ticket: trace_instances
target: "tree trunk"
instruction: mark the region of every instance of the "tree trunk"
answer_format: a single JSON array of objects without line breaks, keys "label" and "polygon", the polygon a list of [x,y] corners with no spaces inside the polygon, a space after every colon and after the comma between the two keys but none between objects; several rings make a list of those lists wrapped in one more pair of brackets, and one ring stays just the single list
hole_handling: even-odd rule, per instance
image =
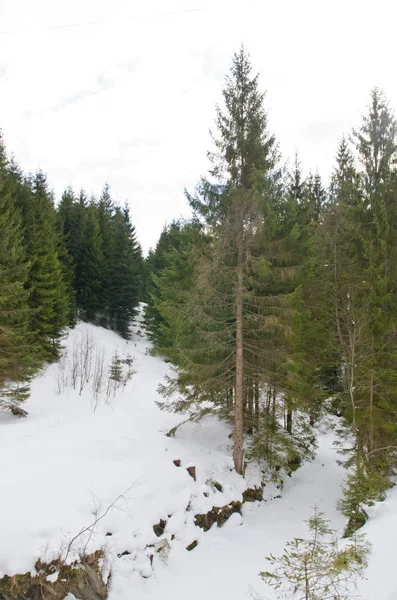
[{"label": "tree trunk", "polygon": [[274,386],[273,391],[272,410],[272,425],[274,428],[275,430],[276,426],[276,389]]},{"label": "tree trunk", "polygon": [[259,428],[259,384],[257,379],[255,379],[254,382],[254,395],[255,415],[255,427],[257,431]]},{"label": "tree trunk", "polygon": [[253,433],[254,417],[254,403],[253,384],[253,380],[250,376],[247,379],[247,417],[246,421],[247,431],[248,435]]},{"label": "tree trunk", "polygon": [[370,395],[369,399],[370,419],[369,445],[369,450],[370,456],[374,449],[375,444],[374,443],[374,427],[375,429],[374,422],[374,373],[373,368],[371,368],[370,377],[370,387],[369,391]]},{"label": "tree trunk", "polygon": [[238,474],[243,474],[243,439],[244,417],[244,393],[243,378],[244,374],[243,363],[243,258],[242,237],[240,232],[240,239],[237,240],[238,248],[238,252],[236,274],[236,294],[235,298],[236,302],[236,383],[234,413],[234,449],[233,456],[235,468]]},{"label": "tree trunk", "polygon": [[293,417],[292,404],[290,397],[287,397],[287,408],[286,427],[287,433],[291,435],[292,433],[292,421]]}]

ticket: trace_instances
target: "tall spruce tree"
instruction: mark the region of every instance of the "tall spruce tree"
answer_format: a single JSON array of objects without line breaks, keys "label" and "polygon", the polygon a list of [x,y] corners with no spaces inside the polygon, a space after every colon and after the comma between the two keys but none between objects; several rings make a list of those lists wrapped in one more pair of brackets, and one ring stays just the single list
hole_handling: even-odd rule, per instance
[{"label": "tall spruce tree", "polygon": [[[286,324],[281,316],[286,299],[269,295],[270,284],[266,292],[266,283],[280,276],[288,277],[288,258],[277,257],[276,245],[271,243],[275,232],[274,205],[278,202],[279,186],[276,168],[278,156],[274,137],[267,130],[267,115],[263,106],[263,95],[258,88],[258,77],[251,77],[251,67],[248,55],[243,49],[233,57],[232,68],[223,92],[224,108],[217,108],[217,133],[213,137],[216,151],[209,154],[211,164],[210,179],[201,179],[195,196],[187,196],[197,217],[205,224],[212,240],[194,259],[194,284],[180,305],[175,305],[175,321],[185,318],[185,338],[176,345],[181,349],[178,359],[178,376],[167,390],[179,389],[187,400],[177,406],[186,408],[193,403],[211,399],[216,406],[232,407],[234,427],[234,462],[237,472],[243,473],[243,445],[244,423],[252,425],[254,405],[259,409],[259,385],[266,384],[270,373],[274,373],[286,359],[282,351]],[[266,341],[279,340],[273,344],[266,345]]]},{"label": "tall spruce tree", "polygon": [[362,215],[360,245],[363,267],[363,281],[360,293],[360,304],[366,307],[368,318],[365,328],[367,347],[361,384],[365,387],[360,399],[360,441],[368,453],[368,461],[371,468],[382,472],[386,479],[391,475],[391,460],[395,460],[396,452],[387,448],[397,442],[397,421],[395,417],[397,406],[394,390],[397,381],[394,365],[397,348],[396,341],[397,311],[394,300],[396,289],[397,270],[395,249],[397,240],[396,201],[397,123],[389,108],[383,93],[375,88],[371,94],[371,104],[359,130],[352,132],[360,164],[360,175],[362,183]]},{"label": "tall spruce tree", "polygon": [[95,322],[104,309],[103,300],[103,283],[104,261],[101,236],[98,215],[95,203],[92,201],[85,211],[81,250],[81,258],[77,291],[77,302],[82,318],[90,321]]},{"label": "tall spruce tree", "polygon": [[395,208],[396,188],[396,123],[381,92],[375,89],[371,95],[371,106],[359,129],[353,132],[352,140],[355,144],[358,164],[344,139],[339,146],[336,169],[332,178],[330,205],[325,212],[319,255],[326,268],[322,270],[324,286],[328,291],[329,304],[324,304],[324,318],[334,312],[334,333],[327,340],[333,344],[334,355],[339,357],[339,369],[341,388],[339,407],[353,435],[354,443],[346,464],[352,467],[345,490],[345,498],[341,504],[344,514],[350,518],[349,533],[365,519],[364,504],[383,496],[395,463],[396,429],[396,406],[394,396],[396,380],[393,364],[396,355],[395,332],[397,315],[394,301],[396,274],[395,250],[397,233]]},{"label": "tall spruce tree", "polygon": [[29,333],[29,322],[31,315],[28,303],[28,294],[25,288],[29,265],[26,260],[23,242],[21,215],[15,204],[12,193],[14,186],[4,145],[0,131],[0,287],[0,408],[7,408],[21,416],[27,414],[19,407],[19,402],[25,399],[29,393],[29,380],[37,363],[34,358],[35,351],[32,339]]},{"label": "tall spruce tree", "polygon": [[52,195],[49,190],[45,175],[40,171],[30,180],[31,194],[24,214],[24,236],[27,252],[30,259],[30,268],[27,286],[29,293],[29,300],[33,313],[31,324],[37,342],[44,358],[51,359],[58,357],[60,339],[64,328],[68,324],[70,315],[70,298],[64,281],[58,253],[59,238],[60,234],[58,228]]},{"label": "tall spruce tree", "polygon": [[109,282],[112,275],[112,252],[114,240],[113,218],[115,209],[115,205],[111,197],[109,184],[105,184],[100,197],[96,205],[99,227],[99,231],[102,243],[102,249],[103,261],[102,265],[100,298],[101,310],[101,324],[107,326],[110,316]]},{"label": "tall spruce tree", "polygon": [[142,255],[140,247],[137,242],[134,228],[131,223],[127,205],[124,209],[116,208],[113,218],[112,247],[110,257],[110,278],[108,283],[109,317],[111,326],[124,337],[128,338],[131,323],[136,314],[141,292]]}]

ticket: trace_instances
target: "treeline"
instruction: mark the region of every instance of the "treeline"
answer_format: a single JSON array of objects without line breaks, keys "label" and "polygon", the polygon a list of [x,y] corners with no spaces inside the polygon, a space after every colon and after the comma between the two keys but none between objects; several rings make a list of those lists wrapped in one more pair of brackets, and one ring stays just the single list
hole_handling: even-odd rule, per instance
[{"label": "treeline", "polygon": [[61,224],[64,244],[70,266],[69,273],[70,286],[73,292],[73,298],[79,318],[113,329],[128,339],[130,326],[136,314],[138,305],[144,292],[144,261],[141,247],[137,240],[135,229],[132,224],[127,203],[121,208],[115,204],[111,197],[109,186],[105,185],[99,200],[92,198],[88,201],[86,194],[82,190],[77,198],[70,187],[64,192],[57,211]]},{"label": "treeline", "polygon": [[66,189],[57,208],[45,175],[40,170],[34,175],[25,176],[15,161],[8,158],[3,140],[0,135],[0,408],[10,408],[15,414],[25,414],[19,403],[29,395],[29,380],[45,361],[57,360],[66,327],[73,326],[78,317],[114,329],[126,338],[144,289],[144,261],[127,206],[122,209],[111,199],[109,187],[105,186],[99,199],[89,198],[82,190],[77,198],[71,189]]},{"label": "treeline", "polygon": [[201,179],[194,194],[185,194],[195,217],[189,222],[175,222],[166,227],[147,261],[152,274],[145,322],[157,350],[167,356],[177,368],[163,387],[164,408],[186,413],[194,421],[213,411],[234,424],[234,462],[237,472],[244,473],[246,461],[263,456],[273,475],[285,467],[290,473],[313,448],[313,426],[324,413],[341,415],[343,460],[350,468],[341,509],[350,519],[351,531],[366,519],[365,505],[383,496],[395,472],[397,452],[397,255],[397,154],[396,121],[381,90],[371,91],[370,105],[359,129],[340,142],[330,184],[326,190],[317,173],[304,176],[297,156],[291,170],[283,166],[275,137],[271,134],[257,77],[252,76],[249,57],[243,50],[235,55],[223,92],[223,106],[217,108],[213,152],[208,153],[210,164],[209,176]]}]

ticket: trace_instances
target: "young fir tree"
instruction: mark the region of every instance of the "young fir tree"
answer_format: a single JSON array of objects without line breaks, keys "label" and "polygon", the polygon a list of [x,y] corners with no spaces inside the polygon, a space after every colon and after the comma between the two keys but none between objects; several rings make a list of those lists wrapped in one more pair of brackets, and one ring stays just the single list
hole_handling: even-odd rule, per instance
[{"label": "young fir tree", "polygon": [[350,544],[341,545],[336,536],[336,532],[330,529],[323,513],[315,506],[313,515],[307,522],[311,537],[307,539],[296,538],[286,544],[283,554],[279,557],[270,555],[267,559],[272,567],[272,571],[261,572],[260,575],[265,582],[276,590],[279,598],[294,598],[298,600],[349,600],[356,595],[358,579],[362,579],[367,565],[366,558],[369,546],[363,537],[356,536]]}]

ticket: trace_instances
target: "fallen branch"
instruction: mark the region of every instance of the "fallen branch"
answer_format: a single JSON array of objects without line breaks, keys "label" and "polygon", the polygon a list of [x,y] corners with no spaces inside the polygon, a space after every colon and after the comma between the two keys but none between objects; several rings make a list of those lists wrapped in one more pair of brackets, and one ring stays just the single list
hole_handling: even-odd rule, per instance
[{"label": "fallen branch", "polygon": [[116,505],[118,501],[122,498],[132,489],[133,489],[139,485],[140,481],[136,481],[117,497],[106,509],[103,513],[99,516],[89,525],[85,527],[77,534],[71,539],[66,549],[65,557],[61,560],[61,564],[65,564],[69,555],[73,545],[76,540],[85,533],[89,531],[90,533],[90,540],[92,536],[92,533],[96,526],[109,512]]}]

